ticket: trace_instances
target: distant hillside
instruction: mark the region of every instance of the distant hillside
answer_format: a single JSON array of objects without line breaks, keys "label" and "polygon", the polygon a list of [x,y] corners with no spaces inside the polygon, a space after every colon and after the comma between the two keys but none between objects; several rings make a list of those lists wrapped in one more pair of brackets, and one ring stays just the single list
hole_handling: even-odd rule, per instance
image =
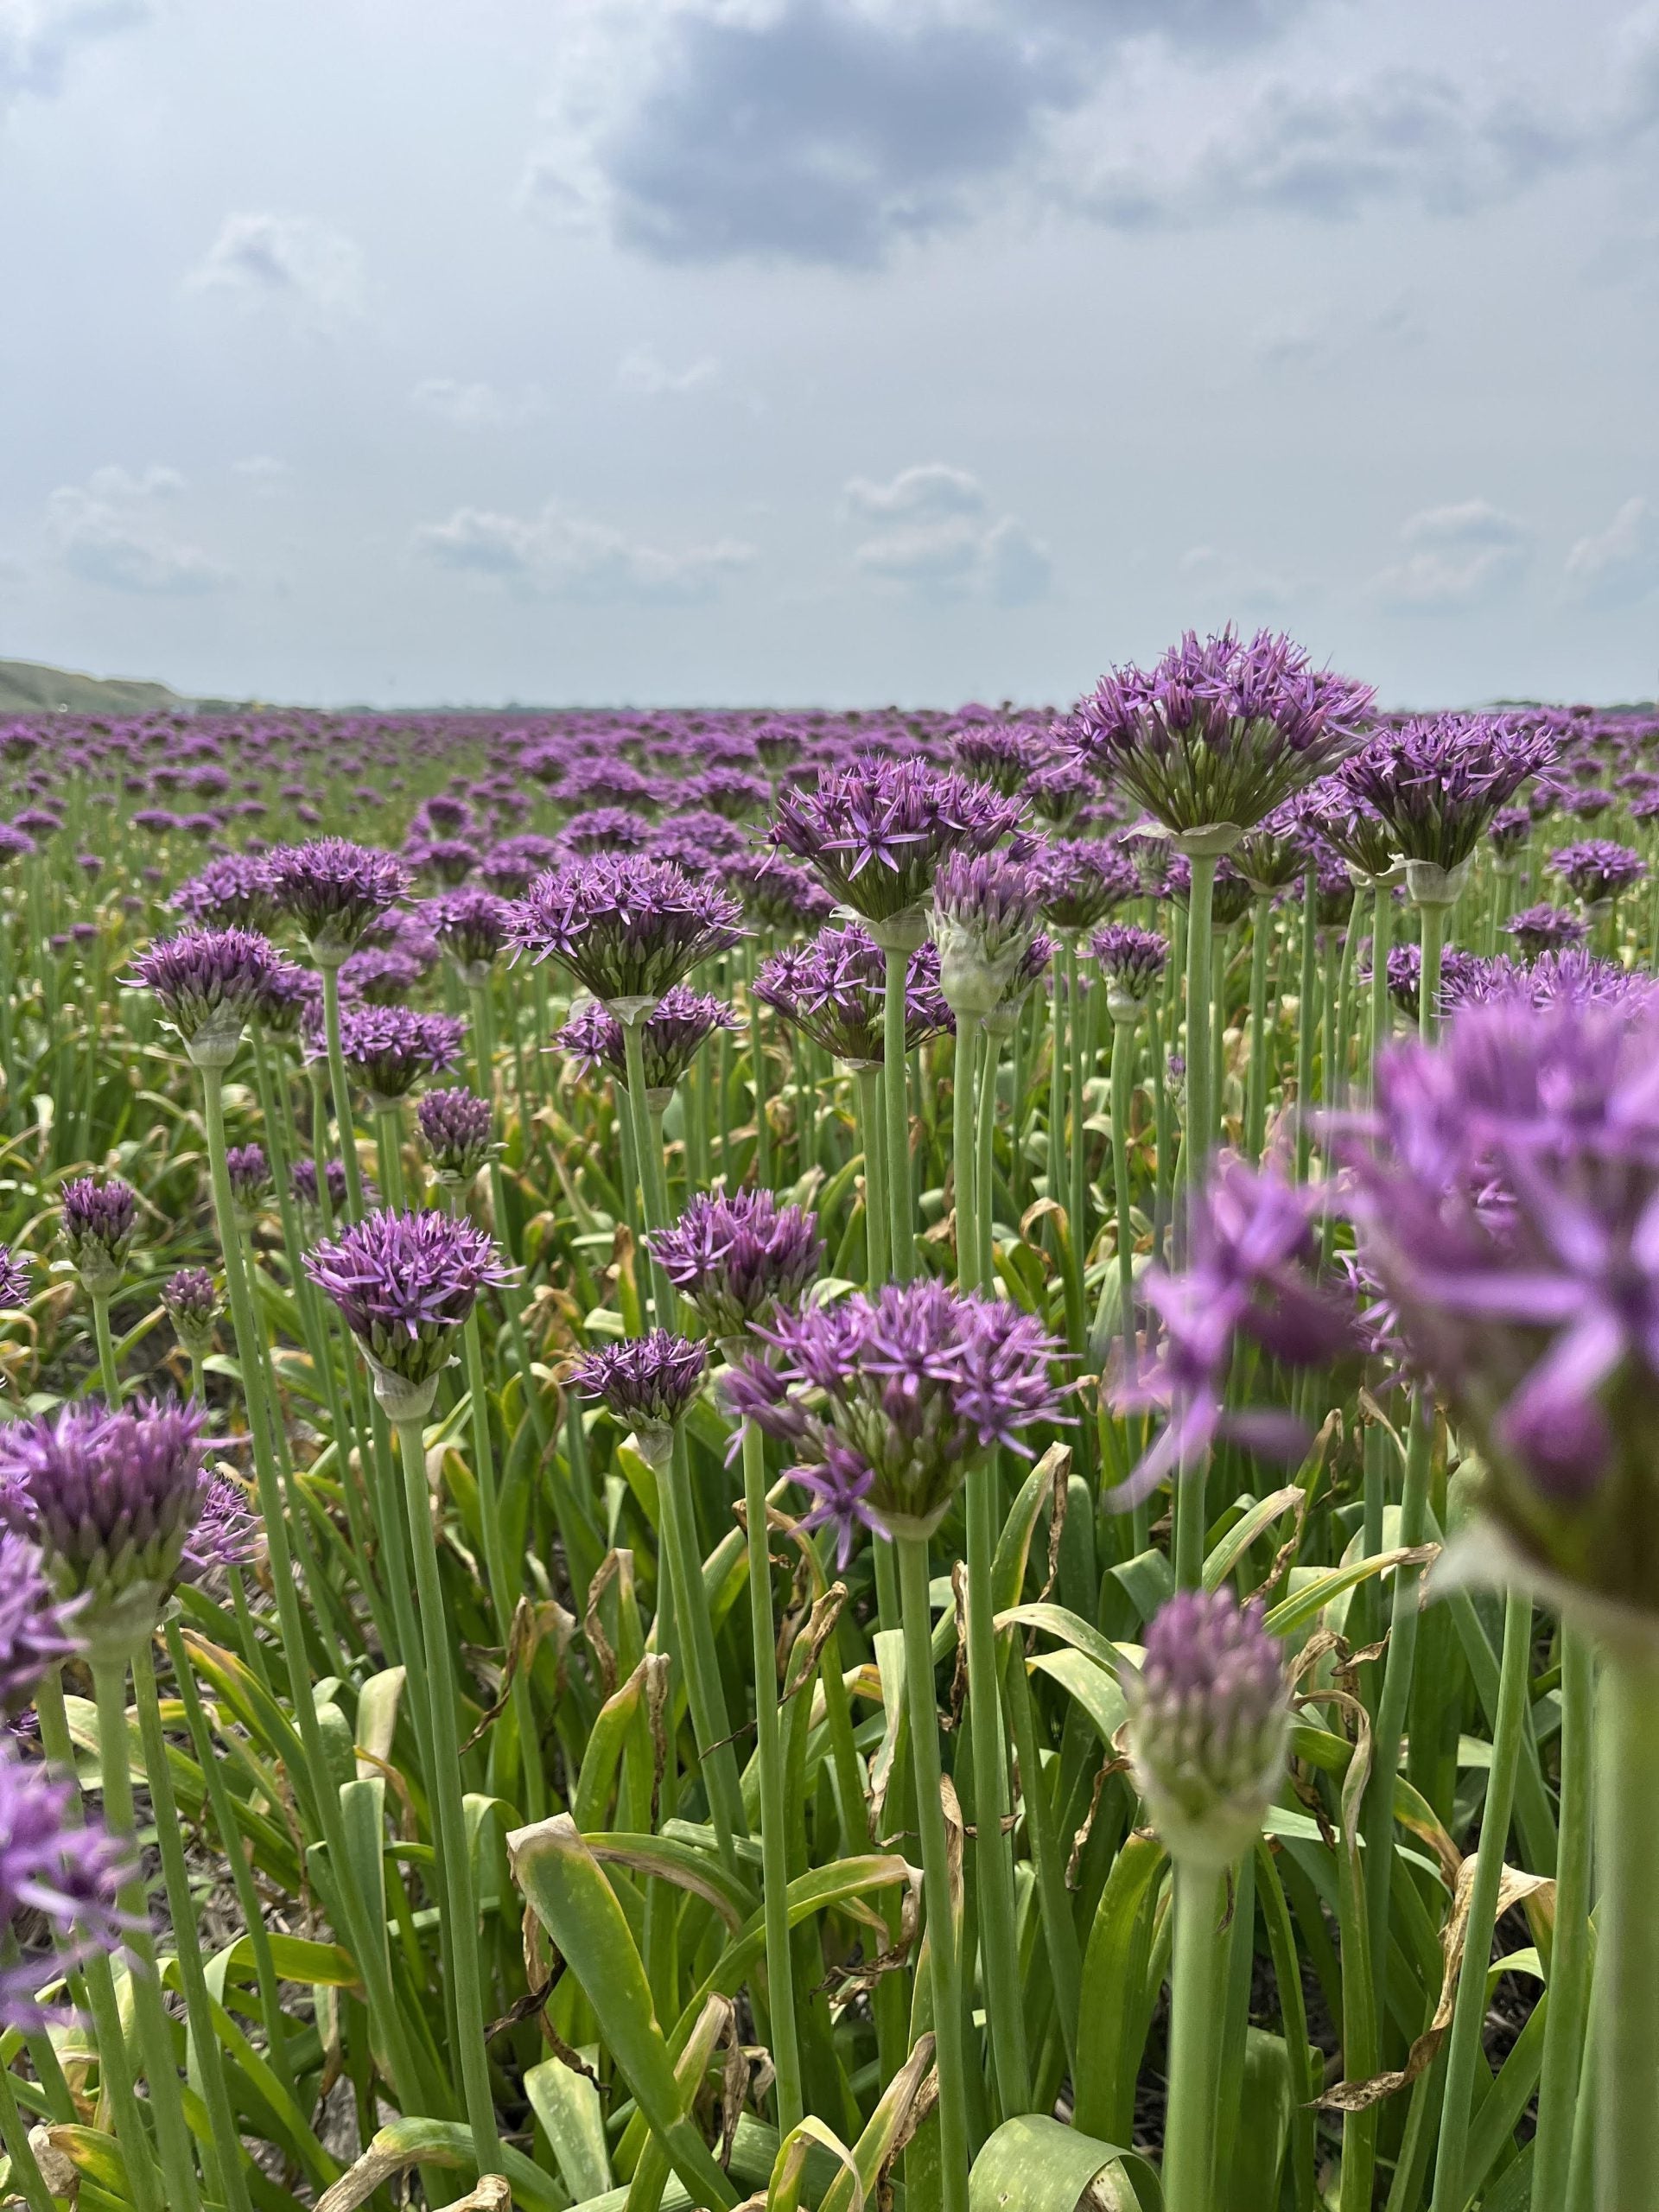
[{"label": "distant hillside", "polygon": [[168,709],[192,710],[197,703],[159,683],[122,679],[104,679],[24,661],[0,660],[0,715],[30,715],[62,709],[79,715],[129,716]]}]

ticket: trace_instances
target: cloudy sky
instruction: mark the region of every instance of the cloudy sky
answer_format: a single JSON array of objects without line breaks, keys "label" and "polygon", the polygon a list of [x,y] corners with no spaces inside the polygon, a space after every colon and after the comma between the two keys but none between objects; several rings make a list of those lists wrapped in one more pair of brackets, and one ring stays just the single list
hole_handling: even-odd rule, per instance
[{"label": "cloudy sky", "polygon": [[1659,5],[1576,0],[0,0],[0,652],[209,691],[320,702],[1059,700],[1190,624],[1272,621],[1406,704],[1533,694],[1606,700],[1653,696],[1659,668]]}]

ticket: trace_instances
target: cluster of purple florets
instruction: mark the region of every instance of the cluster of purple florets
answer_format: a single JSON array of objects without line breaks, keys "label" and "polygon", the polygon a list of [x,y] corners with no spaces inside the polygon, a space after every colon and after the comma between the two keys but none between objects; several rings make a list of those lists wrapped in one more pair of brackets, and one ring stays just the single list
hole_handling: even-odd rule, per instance
[{"label": "cluster of purple florets", "polygon": [[517,913],[513,942],[537,960],[552,959],[563,966],[593,995],[614,1008],[656,1002],[704,959],[730,948],[741,939],[741,910],[728,894],[662,861],[602,854],[550,870],[533,881]]},{"label": "cluster of purple florets", "polygon": [[[854,923],[843,928],[826,928],[804,946],[787,948],[761,963],[753,988],[754,998],[775,1010],[831,1056],[854,1067],[880,1065],[884,1058],[885,958],[865,928]],[[906,994],[906,1050],[914,1051],[933,1036],[955,1031],[955,1018],[940,989],[938,948],[928,942],[908,957]]]},{"label": "cluster of purple florets", "polygon": [[493,1137],[493,1109],[489,1101],[463,1087],[431,1090],[423,1094],[416,1107],[416,1122],[423,1144],[441,1183],[470,1184],[489,1157]]},{"label": "cluster of purple florets", "polygon": [[340,962],[358,944],[372,923],[407,893],[409,879],[401,863],[392,855],[337,837],[323,837],[299,846],[276,849],[265,861],[271,895],[279,909],[296,918],[319,962]]},{"label": "cluster of purple florets", "polygon": [[408,1212],[380,1208],[307,1253],[305,1265],[311,1281],[333,1301],[376,1370],[413,1387],[431,1382],[451,1357],[454,1339],[484,1288],[506,1281],[508,1274],[489,1235],[468,1221],[432,1208]]},{"label": "cluster of purple florets", "polygon": [[116,1177],[101,1181],[86,1176],[65,1185],[60,1198],[63,1241],[72,1262],[88,1289],[108,1289],[118,1281],[137,1233],[137,1196],[130,1185]]},{"label": "cluster of purple florets", "polygon": [[793,1205],[782,1205],[770,1190],[743,1191],[729,1195],[696,1194],[673,1228],[652,1234],[649,1248],[673,1287],[690,1307],[709,1336],[727,1344],[743,1338],[781,1308],[795,1306],[821,1271],[825,1253],[815,1217]]},{"label": "cluster of purple florets", "polygon": [[[738,1017],[724,1001],[679,984],[668,990],[638,1027],[647,1091],[670,1092],[687,1073],[704,1042],[717,1030],[735,1031],[741,1026]],[[617,1079],[626,1081],[626,1039],[622,1022],[595,998],[580,1003],[554,1039],[580,1072],[603,1067]]]},{"label": "cluster of purple florets", "polygon": [[[347,1071],[377,1108],[404,1098],[417,1083],[448,1071],[460,1058],[464,1028],[460,1020],[445,1014],[419,1012],[404,1006],[382,1007],[369,1005],[343,1008],[340,1024],[340,1047]],[[327,1048],[321,1036],[315,1033],[307,1047],[312,1057],[321,1057]]]},{"label": "cluster of purple florets", "polygon": [[1596,907],[1613,899],[1647,877],[1647,862],[1632,849],[1606,839],[1590,839],[1575,842],[1551,853],[1550,868],[1565,880],[1574,895],[1587,906]]},{"label": "cluster of purple florets", "polygon": [[918,760],[871,760],[821,775],[815,789],[779,791],[775,804],[771,842],[810,868],[832,898],[877,926],[914,913],[926,899],[941,862],[950,854],[982,855],[991,852],[1020,820],[1023,804],[961,773],[944,772]]}]

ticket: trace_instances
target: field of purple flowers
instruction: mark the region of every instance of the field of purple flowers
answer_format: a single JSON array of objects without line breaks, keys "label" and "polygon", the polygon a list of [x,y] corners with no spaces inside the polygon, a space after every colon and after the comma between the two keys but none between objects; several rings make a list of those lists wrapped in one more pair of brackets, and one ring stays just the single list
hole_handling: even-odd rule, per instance
[{"label": "field of purple flowers", "polygon": [[1070,711],[178,716],[0,728],[0,2116],[8,2196],[35,2212],[353,2212],[359,2205],[934,2212],[1643,2212],[1659,2193],[1659,713],[1393,715],[1282,638],[1221,635],[1111,675]]}]

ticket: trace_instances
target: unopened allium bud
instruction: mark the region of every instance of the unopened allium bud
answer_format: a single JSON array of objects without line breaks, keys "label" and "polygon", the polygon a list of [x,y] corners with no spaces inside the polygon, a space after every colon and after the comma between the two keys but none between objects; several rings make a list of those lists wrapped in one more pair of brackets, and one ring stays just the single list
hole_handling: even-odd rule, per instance
[{"label": "unopened allium bud", "polygon": [[459,1186],[471,1184],[489,1156],[493,1135],[493,1112],[489,1102],[463,1086],[428,1091],[421,1097],[416,1111],[420,1137],[439,1184]]},{"label": "unopened allium bud", "polygon": [[248,1229],[256,1218],[261,1204],[272,1190],[272,1178],[269,1160],[264,1146],[255,1142],[228,1148],[226,1163],[238,1225]]},{"label": "unopened allium bud", "polygon": [[953,855],[942,862],[934,882],[931,933],[939,952],[941,990],[957,1017],[982,1017],[996,1008],[1038,930],[1039,880],[1034,869],[1003,856]]},{"label": "unopened allium bud", "polygon": [[63,1241],[85,1289],[91,1294],[106,1294],[118,1286],[137,1230],[137,1194],[130,1185],[115,1177],[102,1184],[90,1176],[66,1185],[61,1198]]},{"label": "unopened allium bud", "polygon": [[1173,1859],[1220,1872],[1252,1846],[1286,1774],[1291,1708],[1278,1645],[1264,1629],[1259,1600],[1240,1610],[1231,1591],[1183,1591],[1163,1605],[1148,1626],[1141,1669],[1125,1676],[1134,1773],[1153,1822]]},{"label": "unopened allium bud", "polygon": [[204,1268],[188,1268],[175,1271],[163,1286],[160,1298],[182,1347],[194,1358],[203,1358],[213,1350],[215,1323],[219,1312],[219,1294],[211,1274]]},{"label": "unopened allium bud", "polygon": [[1109,1010],[1115,1020],[1135,1021],[1143,1014],[1166,970],[1169,945],[1162,936],[1129,925],[1110,925],[1093,938],[1090,949],[1107,988]]}]

